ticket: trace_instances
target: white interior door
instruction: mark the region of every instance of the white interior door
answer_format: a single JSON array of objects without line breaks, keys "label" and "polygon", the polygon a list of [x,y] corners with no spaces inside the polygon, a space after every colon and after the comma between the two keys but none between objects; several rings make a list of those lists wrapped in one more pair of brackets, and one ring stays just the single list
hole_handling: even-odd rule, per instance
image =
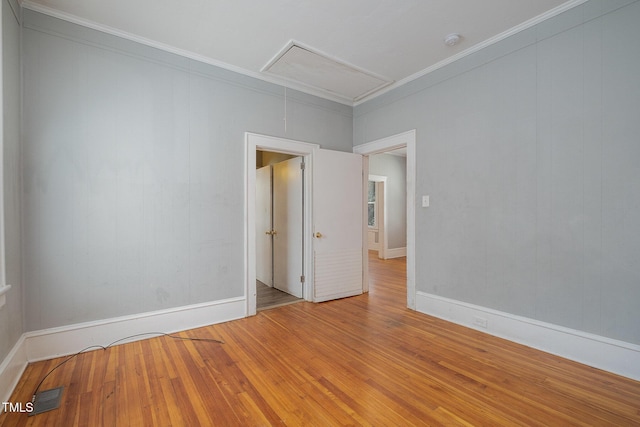
[{"label": "white interior door", "polygon": [[303,181],[301,165],[303,160],[300,156],[273,165],[273,226],[274,234],[273,239],[274,287],[297,297],[302,298],[303,252]]},{"label": "white interior door", "polygon": [[256,279],[269,286],[273,286],[272,279],[272,239],[270,233],[272,229],[272,216],[271,175],[271,166],[266,166],[256,170],[256,195],[255,193],[256,206]]},{"label": "white interior door", "polygon": [[318,149],[314,155],[313,205],[314,231],[314,301],[318,302],[360,294],[363,292],[363,199],[362,195],[363,183],[363,157],[357,154]]}]

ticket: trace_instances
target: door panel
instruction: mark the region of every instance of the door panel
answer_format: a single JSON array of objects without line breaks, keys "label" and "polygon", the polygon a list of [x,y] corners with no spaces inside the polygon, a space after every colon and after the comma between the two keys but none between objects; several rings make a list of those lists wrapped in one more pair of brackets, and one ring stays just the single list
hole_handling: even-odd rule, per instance
[{"label": "door panel", "polygon": [[300,298],[302,297],[302,285],[301,281],[303,261],[303,237],[302,233],[303,227],[303,185],[301,164],[303,159],[298,157],[273,165],[273,229],[276,233],[273,238],[274,262],[274,287]]},{"label": "door panel", "polygon": [[314,301],[319,302],[363,293],[362,267],[363,247],[363,205],[362,200],[363,177],[362,172],[363,160],[361,155],[320,149],[314,155],[313,207],[314,211]]},{"label": "door panel", "polygon": [[271,202],[271,166],[266,166],[256,170],[256,196],[255,194],[256,205],[256,279],[269,286],[273,286],[272,279],[272,240],[270,235],[266,233],[272,229]]}]

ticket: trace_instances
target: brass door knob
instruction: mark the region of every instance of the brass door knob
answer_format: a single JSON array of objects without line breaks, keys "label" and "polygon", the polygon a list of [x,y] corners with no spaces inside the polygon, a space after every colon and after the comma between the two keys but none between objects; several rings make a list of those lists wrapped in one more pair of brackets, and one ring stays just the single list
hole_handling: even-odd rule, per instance
[{"label": "brass door knob", "polygon": [[323,236],[320,232],[316,232],[315,235],[316,238],[322,238]]}]

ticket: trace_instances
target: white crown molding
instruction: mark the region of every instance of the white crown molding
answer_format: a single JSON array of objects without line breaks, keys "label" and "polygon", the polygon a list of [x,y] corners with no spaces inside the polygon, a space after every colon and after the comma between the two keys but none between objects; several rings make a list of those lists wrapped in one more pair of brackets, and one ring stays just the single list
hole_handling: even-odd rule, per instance
[{"label": "white crown molding", "polygon": [[571,0],[563,4],[544,13],[526,21],[506,31],[477,44],[416,73],[389,85],[382,89],[368,96],[353,103],[354,107],[384,94],[431,73],[452,63],[465,57],[475,53],[485,48],[547,20],[584,3],[589,0]]},{"label": "white crown molding", "polygon": [[[340,96],[332,92],[322,90],[271,75],[255,72],[185,50],[181,49],[89,20],[36,3],[30,0],[20,0],[21,7],[66,21],[171,53],[267,82],[292,89],[349,106],[354,107],[435,71],[443,67],[537,24],[586,2],[588,0],[571,0],[561,5],[495,36],[473,46],[410,76],[377,89],[361,96],[355,100]],[[377,75],[367,71],[371,75]]]},{"label": "white crown molding", "polygon": [[[418,291],[416,297],[416,310],[429,315],[521,344],[593,367],[604,370],[636,380],[640,380],[640,346],[617,340],[500,311]],[[483,321],[485,326],[479,326]]]},{"label": "white crown molding", "polygon": [[173,54],[227,70],[263,81],[312,95],[331,101],[350,106],[353,106],[353,100],[338,95],[334,93],[314,88],[270,75],[255,72],[201,55],[190,51],[178,48],[156,41],[89,20],[45,6],[35,3],[30,0],[22,0],[20,4],[24,8],[75,24],[154,48]]}]

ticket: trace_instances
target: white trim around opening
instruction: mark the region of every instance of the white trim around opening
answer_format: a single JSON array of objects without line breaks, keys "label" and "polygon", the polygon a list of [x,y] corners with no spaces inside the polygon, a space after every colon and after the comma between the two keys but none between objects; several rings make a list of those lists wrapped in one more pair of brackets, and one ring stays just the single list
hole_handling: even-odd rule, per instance
[{"label": "white trim around opening", "polygon": [[[406,185],[407,191],[407,307],[416,310],[415,256],[415,210],[416,154],[416,129],[356,146],[353,148],[353,152],[364,155],[367,160],[364,162],[366,170],[363,172],[368,175],[368,156],[386,152],[405,147],[407,148],[407,181]],[[365,275],[365,284],[367,278],[368,260],[365,256],[363,260]],[[366,187],[365,185],[362,192],[366,195]],[[366,237],[366,228],[364,231]],[[365,220],[365,228],[367,224]]]},{"label": "white trim around opening", "polygon": [[[303,219],[305,236],[311,236],[312,214],[312,187],[310,178],[313,174],[313,153],[318,149],[320,145],[275,137],[262,135],[246,132],[245,138],[245,270],[246,316],[256,315],[256,232],[255,228],[256,212],[255,190],[256,186],[256,150],[268,151],[295,155],[304,157],[306,177],[304,185],[304,210]],[[304,254],[303,258],[305,282],[303,286],[303,298],[308,301],[313,301],[313,279],[312,242],[309,238],[304,240],[303,247]]]}]

